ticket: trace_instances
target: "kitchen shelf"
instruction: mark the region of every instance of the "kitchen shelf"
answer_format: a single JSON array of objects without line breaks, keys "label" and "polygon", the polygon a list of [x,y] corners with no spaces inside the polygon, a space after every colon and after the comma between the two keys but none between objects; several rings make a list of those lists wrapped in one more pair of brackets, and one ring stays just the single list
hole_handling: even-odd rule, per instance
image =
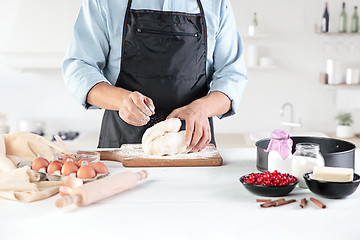
[{"label": "kitchen shelf", "polygon": [[360,84],[333,84],[334,85],[328,84],[323,84],[327,89],[331,89],[335,90],[340,89],[360,89]]},{"label": "kitchen shelf", "polygon": [[264,34],[263,34],[260,34],[251,36],[249,35],[243,36],[244,39],[261,39],[266,38],[269,36]]},{"label": "kitchen shelf", "polygon": [[275,69],[278,67],[274,66],[267,66],[269,67],[261,66],[249,66],[251,67],[247,67],[247,69],[252,70],[268,70]]},{"label": "kitchen shelf", "polygon": [[349,32],[342,33],[338,32],[320,32],[316,31],[315,33],[319,35],[328,36],[360,36],[360,32],[355,33]]},{"label": "kitchen shelf", "polygon": [[63,52],[0,52],[0,53],[5,59],[5,63],[10,67],[17,70],[45,69],[61,69],[62,63],[65,53]]}]

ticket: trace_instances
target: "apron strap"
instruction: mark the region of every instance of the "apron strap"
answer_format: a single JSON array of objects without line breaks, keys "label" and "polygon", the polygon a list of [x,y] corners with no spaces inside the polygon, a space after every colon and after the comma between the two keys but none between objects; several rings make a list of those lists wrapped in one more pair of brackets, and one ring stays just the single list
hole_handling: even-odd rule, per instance
[{"label": "apron strap", "polygon": [[[128,0],[128,2],[124,18],[123,29],[122,39],[125,39],[126,35],[126,31],[127,21],[131,6],[132,2],[132,0]],[[124,47],[125,41],[122,40],[121,58],[121,64],[122,62],[122,57],[124,53]]]},{"label": "apron strap", "polygon": [[198,6],[200,10],[200,12],[204,17],[204,12],[203,7],[200,0],[197,0]]},{"label": "apron strap", "polygon": [[[127,8],[126,10],[125,19],[127,19],[127,12],[129,12],[131,8],[132,2],[132,0],[128,0]],[[200,0],[197,0],[197,3],[201,14],[204,16],[204,11]]]},{"label": "apron strap", "polygon": [[204,31],[203,38],[204,38],[205,50],[205,60],[204,58],[205,64],[205,76],[207,75],[206,72],[207,56],[207,29],[205,15],[203,7],[200,0],[197,0],[198,6],[200,10],[201,16],[203,20],[202,23]]}]

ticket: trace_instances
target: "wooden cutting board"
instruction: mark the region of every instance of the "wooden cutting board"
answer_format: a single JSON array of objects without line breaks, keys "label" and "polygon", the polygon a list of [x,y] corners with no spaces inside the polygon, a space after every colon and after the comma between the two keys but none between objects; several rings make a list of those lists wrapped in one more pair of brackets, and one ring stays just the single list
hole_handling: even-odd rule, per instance
[{"label": "wooden cutting board", "polygon": [[141,144],[123,144],[120,149],[118,149],[107,151],[100,151],[100,159],[103,160],[118,161],[122,163],[124,167],[183,167],[206,166],[222,166],[223,160],[215,146],[213,144],[209,144],[205,149],[200,152],[196,153],[181,154],[172,156],[148,156],[143,152]]}]

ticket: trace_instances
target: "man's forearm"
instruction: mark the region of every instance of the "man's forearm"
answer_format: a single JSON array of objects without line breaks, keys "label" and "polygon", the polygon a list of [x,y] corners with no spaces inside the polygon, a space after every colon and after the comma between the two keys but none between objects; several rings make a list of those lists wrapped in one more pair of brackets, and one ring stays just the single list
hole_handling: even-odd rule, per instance
[{"label": "man's forearm", "polygon": [[231,100],[223,93],[218,91],[214,91],[203,97],[195,101],[192,103],[199,104],[206,113],[208,117],[211,117],[219,115],[224,114],[230,110],[231,106]]},{"label": "man's forearm", "polygon": [[105,82],[101,82],[97,84],[89,91],[89,92],[87,96],[87,103],[96,106],[100,108],[112,110],[119,110],[120,107],[123,100],[125,96],[129,94],[129,91],[126,90],[121,88],[116,87]]}]

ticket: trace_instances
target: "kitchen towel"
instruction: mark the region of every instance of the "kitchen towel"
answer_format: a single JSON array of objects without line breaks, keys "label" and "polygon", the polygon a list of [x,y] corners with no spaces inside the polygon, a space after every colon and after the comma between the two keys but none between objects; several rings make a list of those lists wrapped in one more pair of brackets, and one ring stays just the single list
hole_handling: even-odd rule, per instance
[{"label": "kitchen towel", "polygon": [[[18,163],[24,160],[34,160],[38,153],[52,157],[53,155],[60,147],[40,136],[29,133],[18,133],[12,134],[0,135],[0,198],[24,202],[31,202],[47,198],[57,193],[62,183],[61,181],[40,181],[40,175],[37,173],[31,170],[29,166],[25,166],[21,168],[17,168]],[[11,160],[9,157],[11,152]]]}]

